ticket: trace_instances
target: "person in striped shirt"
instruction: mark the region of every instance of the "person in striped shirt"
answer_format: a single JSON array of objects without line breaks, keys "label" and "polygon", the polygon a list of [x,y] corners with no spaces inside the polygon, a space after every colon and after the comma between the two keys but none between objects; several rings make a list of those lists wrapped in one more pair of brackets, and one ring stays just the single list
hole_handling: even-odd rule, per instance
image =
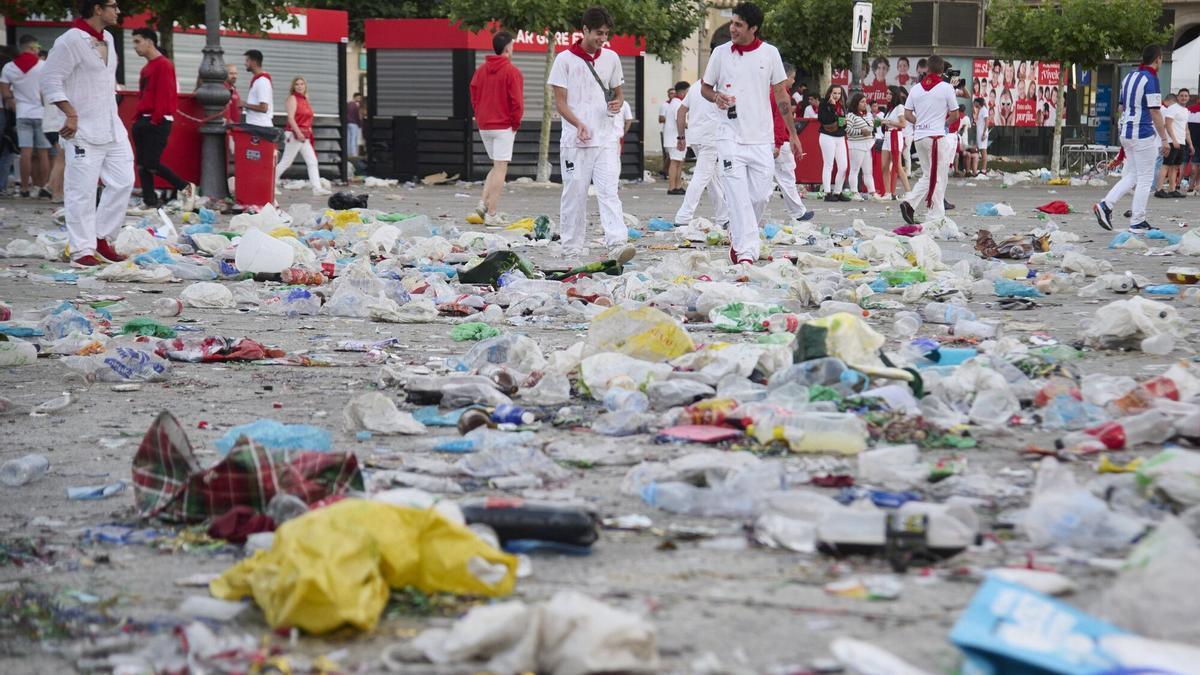
[{"label": "person in striped shirt", "polygon": [[1148,230],[1153,228],[1146,222],[1146,207],[1153,183],[1156,157],[1168,154],[1170,147],[1166,139],[1164,121],[1160,110],[1162,101],[1157,74],[1162,61],[1162,49],[1155,44],[1144,48],[1140,68],[1124,77],[1121,86],[1119,100],[1120,119],[1118,127],[1123,151],[1126,157],[1121,179],[1102,201],[1092,207],[1100,227],[1112,230],[1112,206],[1133,188],[1134,192],[1130,217],[1130,230]]}]

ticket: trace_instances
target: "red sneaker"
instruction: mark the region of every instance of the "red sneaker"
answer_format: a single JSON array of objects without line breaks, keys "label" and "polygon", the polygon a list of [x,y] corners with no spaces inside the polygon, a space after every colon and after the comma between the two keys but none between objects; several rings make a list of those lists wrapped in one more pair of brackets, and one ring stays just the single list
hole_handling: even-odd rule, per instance
[{"label": "red sneaker", "polygon": [[72,260],[70,264],[74,267],[80,267],[80,268],[101,266],[106,264],[93,255],[89,254]]},{"label": "red sneaker", "polygon": [[97,239],[96,246],[97,253],[103,258],[112,262],[120,262],[126,260],[126,257],[119,254],[106,239]]}]

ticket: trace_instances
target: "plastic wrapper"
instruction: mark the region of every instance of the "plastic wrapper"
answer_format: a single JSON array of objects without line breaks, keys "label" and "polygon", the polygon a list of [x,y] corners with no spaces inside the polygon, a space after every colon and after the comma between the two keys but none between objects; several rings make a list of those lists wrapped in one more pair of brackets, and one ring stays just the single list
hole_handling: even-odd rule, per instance
[{"label": "plastic wrapper", "polygon": [[623,307],[612,307],[596,316],[589,327],[585,353],[616,352],[647,361],[665,361],[695,350],[695,346],[690,336],[678,321],[661,311],[650,307],[631,309]]},{"label": "plastic wrapper", "polygon": [[120,346],[101,354],[86,356],[72,356],[64,358],[64,364],[70,369],[84,374],[87,378],[105,382],[152,382],[165,380],[170,371],[170,363],[151,351],[125,346]]},{"label": "plastic wrapper", "polygon": [[132,261],[113,263],[100,270],[94,277],[99,280],[114,282],[169,283],[174,280],[174,275],[170,268],[161,265],[150,267],[140,267]]},{"label": "plastic wrapper", "polygon": [[236,303],[230,290],[223,285],[211,282],[199,282],[189,286],[180,293],[180,299],[186,306],[194,308],[231,309],[236,307]]},{"label": "plastic wrapper", "polygon": [[511,594],[516,580],[517,559],[490,546],[465,527],[451,522],[436,511],[401,507],[375,501],[347,499],[288,521],[276,530],[272,548],[238,563],[209,585],[213,595],[229,601],[253,596],[271,627],[293,626],[310,633],[326,633],[347,625],[363,630],[373,630],[389,597],[389,590],[412,586],[425,593],[443,592],[494,597]]},{"label": "plastic wrapper", "polygon": [[400,434],[413,435],[422,434],[427,431],[425,426],[414,419],[411,413],[399,410],[391,399],[381,392],[371,392],[358,396],[347,404],[343,411],[343,421],[345,429],[349,432],[362,430],[385,434]]},{"label": "plastic wrapper", "polygon": [[549,601],[530,606],[518,600],[475,608],[448,629],[428,629],[415,639],[412,644],[431,661],[440,664],[463,664],[464,669],[475,669],[465,664],[473,662],[490,672],[505,673],[532,672],[574,675],[603,672],[639,673],[659,671],[655,628],[651,622],[634,614],[613,608],[574,590],[564,590],[556,593]]}]

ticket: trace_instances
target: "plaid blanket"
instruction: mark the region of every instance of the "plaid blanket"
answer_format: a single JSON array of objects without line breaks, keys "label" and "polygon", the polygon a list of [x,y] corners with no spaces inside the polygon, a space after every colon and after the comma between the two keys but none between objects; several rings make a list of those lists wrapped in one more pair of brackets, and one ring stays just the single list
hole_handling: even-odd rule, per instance
[{"label": "plaid blanket", "polygon": [[179,522],[195,522],[222,515],[234,507],[245,505],[261,513],[276,493],[291,493],[309,504],[352,490],[363,491],[363,479],[354,454],[304,451],[268,451],[242,436],[226,457],[207,469],[201,467],[181,426],[169,412],[162,411],[150,426],[134,458],[132,468],[135,502],[141,516]]}]

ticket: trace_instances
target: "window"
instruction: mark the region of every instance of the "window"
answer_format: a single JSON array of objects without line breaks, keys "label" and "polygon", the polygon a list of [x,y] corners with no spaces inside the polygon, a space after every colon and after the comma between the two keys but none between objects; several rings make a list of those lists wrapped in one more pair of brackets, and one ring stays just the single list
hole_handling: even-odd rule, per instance
[{"label": "window", "polygon": [[912,2],[910,6],[911,10],[901,21],[901,25],[895,29],[892,42],[893,46],[928,46],[933,44],[933,2]]},{"label": "window", "polygon": [[978,23],[979,5],[972,3],[957,3],[941,2],[938,8],[938,46],[951,46],[978,47]]}]

